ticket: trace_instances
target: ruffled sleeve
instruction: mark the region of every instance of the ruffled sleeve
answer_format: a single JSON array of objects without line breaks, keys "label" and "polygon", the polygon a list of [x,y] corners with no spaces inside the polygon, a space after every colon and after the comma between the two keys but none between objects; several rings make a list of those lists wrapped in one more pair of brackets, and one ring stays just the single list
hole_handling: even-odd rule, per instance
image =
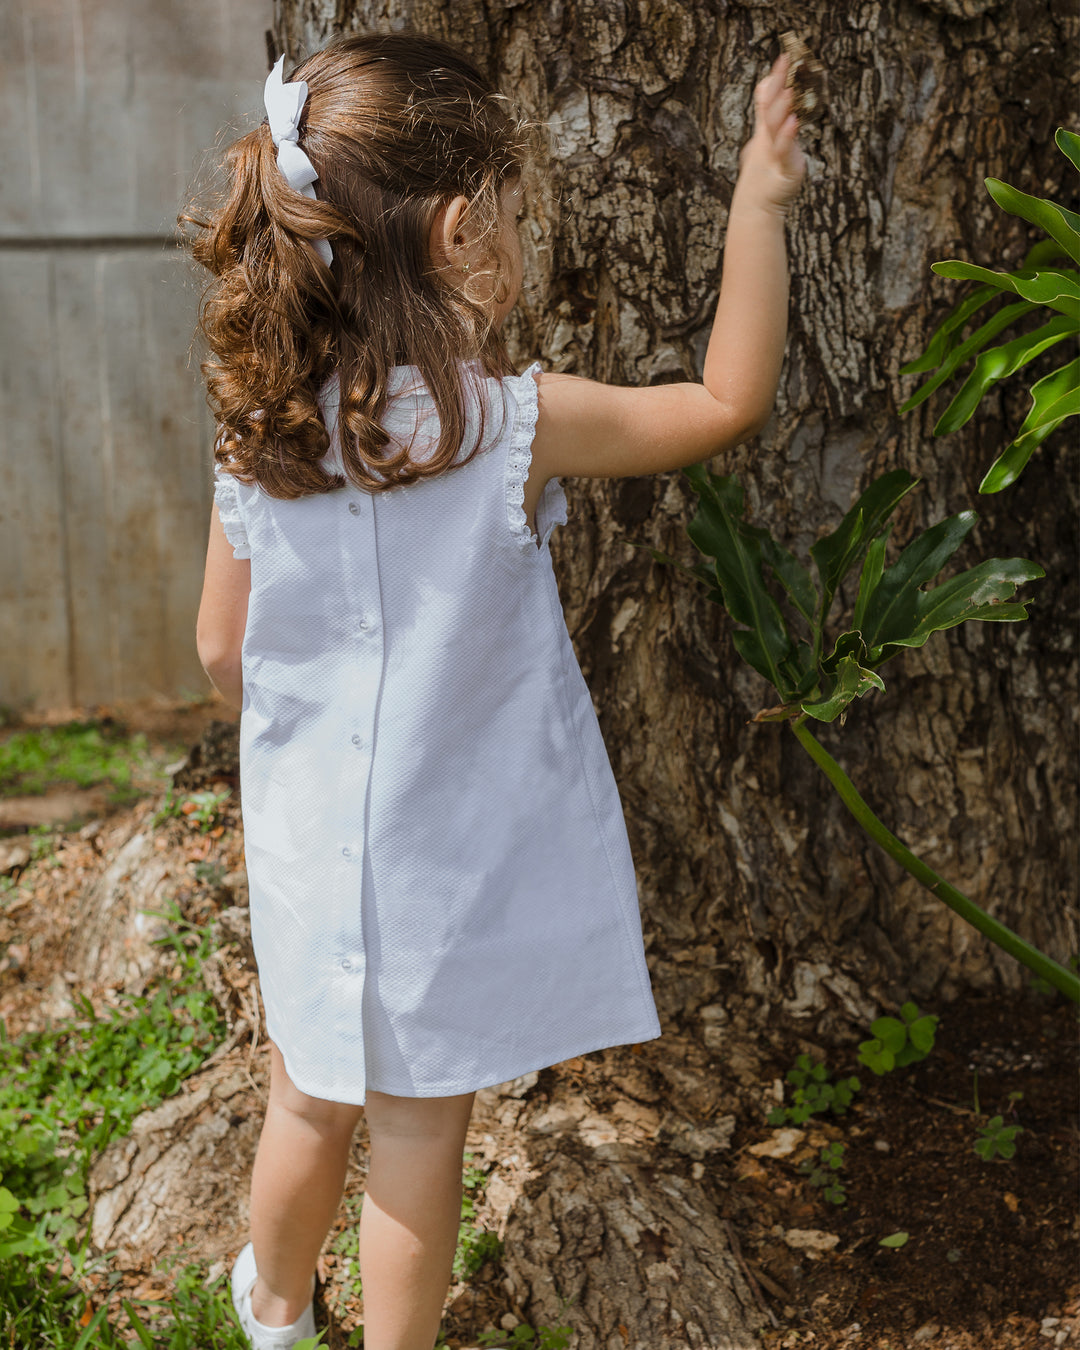
[{"label": "ruffled sleeve", "polygon": [[237,559],[247,559],[251,557],[251,550],[240,511],[235,479],[216,461],[214,467],[214,494],[219,516],[227,539],[233,547],[233,556]]},{"label": "ruffled sleeve", "polygon": [[506,495],[508,522],[513,537],[524,547],[535,549],[546,544],[555,526],[567,523],[567,503],[561,484],[554,477],[546,484],[536,508],[536,521],[539,538],[529,528],[524,507],[525,484],[531,467],[533,441],[538,413],[538,391],[534,374],[542,369],[540,361],[535,361],[520,376],[507,378],[504,383],[512,386],[516,407],[506,466]]}]

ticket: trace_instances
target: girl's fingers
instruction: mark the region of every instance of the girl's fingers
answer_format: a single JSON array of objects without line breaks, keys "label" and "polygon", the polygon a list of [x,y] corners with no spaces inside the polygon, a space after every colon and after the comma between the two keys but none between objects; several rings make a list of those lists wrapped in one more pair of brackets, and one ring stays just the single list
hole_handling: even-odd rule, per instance
[{"label": "girl's fingers", "polygon": [[785,85],[787,70],[789,62],[786,55],[779,58],[768,75],[758,82],[755,89],[755,101],[759,106],[768,104]]},{"label": "girl's fingers", "polygon": [[791,111],[792,91],[783,85],[772,99],[763,100],[758,110],[759,120],[763,123],[770,137],[775,140],[789,117]]}]

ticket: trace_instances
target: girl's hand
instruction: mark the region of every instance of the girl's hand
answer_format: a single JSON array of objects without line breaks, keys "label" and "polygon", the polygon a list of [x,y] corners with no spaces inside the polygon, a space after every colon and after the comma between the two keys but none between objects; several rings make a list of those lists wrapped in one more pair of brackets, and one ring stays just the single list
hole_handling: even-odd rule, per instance
[{"label": "girl's hand", "polygon": [[755,88],[755,128],[752,136],[740,153],[740,172],[736,187],[736,194],[783,216],[801,187],[806,167],[804,156],[796,141],[799,119],[790,111],[792,92],[785,84],[789,63],[787,55],[780,55],[770,72]]}]

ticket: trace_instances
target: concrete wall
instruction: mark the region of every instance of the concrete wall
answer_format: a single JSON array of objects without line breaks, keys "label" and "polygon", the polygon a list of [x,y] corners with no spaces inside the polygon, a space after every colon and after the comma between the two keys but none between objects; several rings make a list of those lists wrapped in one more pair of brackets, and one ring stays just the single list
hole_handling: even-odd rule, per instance
[{"label": "concrete wall", "polygon": [[208,689],[195,649],[194,635],[211,501],[211,429],[192,343],[200,282],[188,255],[175,244],[175,215],[225,125],[234,135],[261,120],[271,0],[2,0],[0,183],[0,704],[12,708],[70,706]]}]

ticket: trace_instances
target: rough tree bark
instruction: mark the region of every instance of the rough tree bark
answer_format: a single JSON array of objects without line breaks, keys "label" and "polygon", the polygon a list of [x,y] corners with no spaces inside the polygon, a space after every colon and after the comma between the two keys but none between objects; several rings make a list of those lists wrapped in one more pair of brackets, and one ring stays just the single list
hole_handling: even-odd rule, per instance
[{"label": "rough tree bark", "polygon": [[[1068,195],[1073,183],[1051,137],[1075,104],[1076,10],[1060,0],[856,0],[852,4],[613,0],[278,0],[271,45],[295,61],[341,29],[413,27],[455,41],[556,135],[549,197],[536,193],[525,232],[526,289],[508,330],[516,357],[607,381],[634,384],[699,378],[719,281],[725,225],[741,147],[752,130],[752,89],[778,51],[778,33],[794,27],[826,64],[830,115],[803,136],[810,172],[789,226],[792,291],[789,346],[773,418],[761,436],[717,466],[740,475],[752,515],[802,555],[876,473],[902,465],[925,479],[899,514],[898,537],[976,503],[982,520],[958,563],[1017,553],[1045,566],[1027,625],[970,625],[940,636],[887,669],[888,691],[853,709],[846,728],[825,728],[823,738],[888,824],[942,874],[1061,960],[1076,948],[1067,910],[1076,864],[1073,755],[1076,459],[1064,433],[1044,445],[1018,485],[998,497],[976,499],[978,479],[1027,407],[1019,385],[998,392],[960,434],[932,439],[940,397],[904,419],[896,411],[914,385],[896,370],[919,352],[957,290],[931,275],[930,261],[950,256],[1015,267],[1033,235],[993,205],[981,182],[992,174],[1035,194]],[[665,1028],[695,1035],[717,1063],[769,1019],[795,1019],[825,1042],[874,1009],[912,996],[934,1007],[963,988],[1020,984],[1023,975],[863,839],[785,728],[747,725],[771,693],[736,657],[723,614],[628,539],[693,559],[684,531],[693,504],[679,475],[607,482],[569,481],[573,520],[556,544],[556,563],[570,627],[599,711],[624,801],[636,859],[654,986]],[[531,1201],[512,1213],[511,1282],[553,1265],[544,1234],[561,1223]],[[669,1343],[647,1315],[647,1281],[625,1293],[651,1347]],[[592,1344],[624,1346],[597,1304]],[[552,1320],[559,1307],[535,1282],[531,1313]],[[703,1319],[708,1344],[724,1344],[717,1316]]]}]

